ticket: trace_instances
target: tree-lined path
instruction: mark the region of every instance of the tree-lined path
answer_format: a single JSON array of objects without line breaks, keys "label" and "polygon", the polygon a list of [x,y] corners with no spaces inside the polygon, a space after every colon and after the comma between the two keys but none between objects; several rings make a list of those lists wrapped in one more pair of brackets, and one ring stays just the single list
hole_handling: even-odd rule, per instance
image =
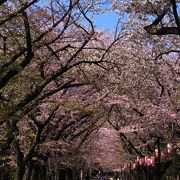
[{"label": "tree-lined path", "polygon": [[[136,179],[140,180],[161,179],[178,179],[180,172],[180,64],[179,56],[180,48],[180,2],[175,0],[51,0],[0,0],[0,180],[80,180],[96,178]],[[106,18],[102,19],[101,25],[96,23],[99,15],[103,17],[104,13]],[[114,27],[107,25],[111,22]],[[103,23],[105,28],[101,28]]]}]

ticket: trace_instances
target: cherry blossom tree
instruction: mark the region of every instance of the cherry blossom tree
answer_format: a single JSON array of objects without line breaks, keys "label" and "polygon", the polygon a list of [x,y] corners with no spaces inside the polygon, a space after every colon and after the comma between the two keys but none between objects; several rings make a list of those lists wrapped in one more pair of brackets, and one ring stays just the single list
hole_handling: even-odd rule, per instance
[{"label": "cherry blossom tree", "polygon": [[[90,111],[94,110],[91,106],[84,110],[87,104],[83,104],[81,98],[89,98],[89,95],[84,97],[81,93],[91,90],[90,86],[91,82],[85,81],[80,74],[82,74],[82,69],[88,66],[88,64],[99,66],[104,63],[104,58],[110,49],[119,37],[108,42],[102,41],[101,34],[95,31],[92,20],[86,15],[97,10],[98,2],[90,1],[53,1],[42,1],[38,3],[35,1],[22,2],[6,1],[1,2],[0,12],[2,16],[0,24],[1,28],[1,62],[0,83],[1,105],[0,120],[1,130],[0,151],[2,156],[6,157],[10,154],[12,155],[11,164],[13,167],[17,168],[16,179],[23,179],[26,169],[31,163],[40,150],[40,144],[49,142],[50,144],[57,141],[62,138],[68,143],[72,142],[82,136],[78,143],[81,144],[96,126],[101,125],[97,121],[101,118]],[[75,88],[86,86],[85,90]],[[74,97],[73,93],[82,92]],[[70,88],[74,88],[77,90],[68,91]],[[89,107],[93,102],[87,102]]]}]

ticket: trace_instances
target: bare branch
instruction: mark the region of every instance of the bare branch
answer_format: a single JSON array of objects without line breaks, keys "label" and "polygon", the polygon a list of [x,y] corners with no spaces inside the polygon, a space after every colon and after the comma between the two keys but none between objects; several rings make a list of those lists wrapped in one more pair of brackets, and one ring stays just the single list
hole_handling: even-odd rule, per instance
[{"label": "bare branch", "polygon": [[[32,46],[31,37],[30,26],[28,20],[28,18],[26,12],[21,13],[23,14],[24,25],[26,33],[26,40],[27,50],[27,54],[24,60],[14,68],[9,70],[1,79],[0,82],[0,89],[1,89],[6,86],[6,85],[10,80],[12,78],[15,76],[25,68],[30,62],[33,57],[34,53],[33,55]],[[21,55],[20,53],[18,56]],[[21,53],[23,52],[22,50]]]},{"label": "bare branch", "polygon": [[166,55],[172,53],[180,53],[180,50],[170,50],[168,51],[160,53],[157,57],[156,55],[155,61],[156,60],[164,55]]},{"label": "bare branch", "polygon": [[179,28],[179,32],[180,30],[180,22],[178,14],[177,9],[176,1],[175,0],[171,0],[172,5],[173,9],[173,13],[177,27]]},{"label": "bare branch", "polygon": [[1,5],[7,1],[8,0],[0,0],[0,5]]}]

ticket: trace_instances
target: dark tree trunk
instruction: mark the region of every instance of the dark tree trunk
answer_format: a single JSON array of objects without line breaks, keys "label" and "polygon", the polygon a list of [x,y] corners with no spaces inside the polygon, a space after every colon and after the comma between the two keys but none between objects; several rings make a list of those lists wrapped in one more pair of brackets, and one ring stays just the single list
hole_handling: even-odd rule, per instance
[{"label": "dark tree trunk", "polygon": [[59,179],[62,180],[66,180],[66,170],[59,170]]},{"label": "dark tree trunk", "polygon": [[23,179],[25,172],[25,166],[23,165],[19,166],[18,166],[16,170],[16,180],[23,180]]},{"label": "dark tree trunk", "polygon": [[86,175],[85,180],[90,180],[90,171],[88,169]]},{"label": "dark tree trunk", "polygon": [[33,170],[32,179],[33,180],[38,180],[39,176],[39,167],[38,166],[34,166]]},{"label": "dark tree trunk", "polygon": [[26,180],[31,180],[32,168],[33,168],[32,165],[29,165],[28,170],[27,168]]},{"label": "dark tree trunk", "polygon": [[160,144],[160,140],[159,136],[157,140],[158,150],[158,180],[161,180],[161,149]]},{"label": "dark tree trunk", "polygon": [[44,166],[42,166],[40,167],[39,180],[47,180],[47,176],[46,167]]}]

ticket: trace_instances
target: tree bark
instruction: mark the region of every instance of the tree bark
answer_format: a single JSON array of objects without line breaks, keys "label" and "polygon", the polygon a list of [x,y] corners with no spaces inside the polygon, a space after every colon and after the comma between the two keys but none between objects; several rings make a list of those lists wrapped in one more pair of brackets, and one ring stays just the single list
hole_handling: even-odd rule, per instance
[{"label": "tree bark", "polygon": [[31,179],[32,169],[32,165],[29,165],[28,170],[27,168],[26,180],[30,180]]},{"label": "tree bark", "polygon": [[23,165],[19,166],[18,166],[16,170],[16,180],[23,180],[23,179],[25,172],[25,166]]},{"label": "tree bark", "polygon": [[81,168],[80,173],[80,180],[83,180],[83,170]]},{"label": "tree bark", "polygon": [[38,180],[39,176],[39,167],[38,166],[34,166],[33,171],[32,180]]},{"label": "tree bark", "polygon": [[88,169],[86,175],[85,180],[90,180],[90,171]]}]

